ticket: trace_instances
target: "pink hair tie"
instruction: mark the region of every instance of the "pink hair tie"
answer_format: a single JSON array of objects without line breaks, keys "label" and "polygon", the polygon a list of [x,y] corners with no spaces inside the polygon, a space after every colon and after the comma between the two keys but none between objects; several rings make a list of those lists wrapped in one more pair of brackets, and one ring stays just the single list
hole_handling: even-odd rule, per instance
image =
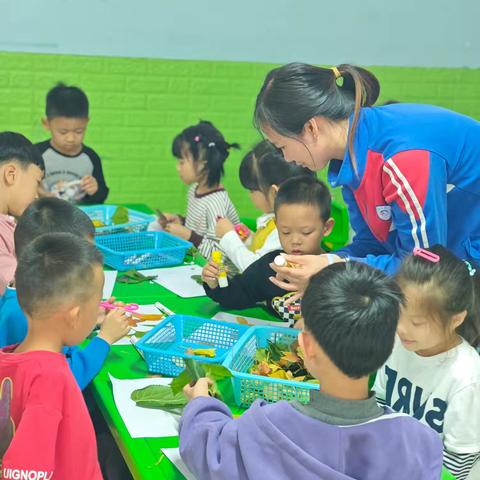
[{"label": "pink hair tie", "polygon": [[194,141],[198,143],[200,140],[200,135],[199,137],[198,135],[194,137]]},{"label": "pink hair tie", "polygon": [[438,263],[440,260],[440,256],[434,253],[424,249],[423,248],[415,247],[413,250],[413,255],[416,256],[423,258],[428,261],[429,261],[433,263]]}]

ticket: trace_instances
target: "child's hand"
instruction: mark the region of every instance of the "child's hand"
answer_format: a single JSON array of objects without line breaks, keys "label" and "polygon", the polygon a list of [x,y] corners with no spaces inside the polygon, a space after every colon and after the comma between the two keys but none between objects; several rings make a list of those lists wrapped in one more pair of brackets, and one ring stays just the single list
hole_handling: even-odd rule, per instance
[{"label": "child's hand", "polygon": [[168,223],[165,228],[165,232],[166,231],[176,236],[185,240],[189,240],[191,236],[192,231],[183,225],[174,223]]},{"label": "child's hand", "polygon": [[163,214],[167,221],[167,223],[171,223],[175,224],[182,225],[182,222],[179,216],[180,215],[163,212]]},{"label": "child's hand", "polygon": [[202,273],[202,280],[212,289],[216,289],[218,286],[218,282],[219,268],[217,264],[211,260],[203,267]]},{"label": "child's hand", "polygon": [[92,195],[96,193],[98,190],[98,183],[96,179],[92,176],[89,175],[85,176],[81,179],[81,187],[88,195]]},{"label": "child's hand", "polygon": [[[101,326],[106,316],[112,310],[99,306],[99,311],[97,317],[97,326]],[[116,306],[121,307],[125,305],[125,303],[121,302],[117,302],[115,297],[111,296],[107,301],[106,299],[107,302]]]},{"label": "child's hand", "polygon": [[217,237],[221,238],[227,233],[230,231],[234,230],[234,226],[232,222],[228,219],[224,218],[220,218],[217,222],[216,224],[215,231]]},{"label": "child's hand", "polygon": [[102,323],[98,337],[104,339],[107,343],[112,344],[114,343],[126,335],[130,330],[129,321],[128,323],[129,317],[124,310],[116,309],[107,313]]},{"label": "child's hand", "polygon": [[195,398],[200,397],[209,397],[209,386],[213,385],[213,381],[206,377],[202,377],[204,378],[199,378],[193,386],[187,384],[183,389],[183,392],[185,396],[189,401]]}]

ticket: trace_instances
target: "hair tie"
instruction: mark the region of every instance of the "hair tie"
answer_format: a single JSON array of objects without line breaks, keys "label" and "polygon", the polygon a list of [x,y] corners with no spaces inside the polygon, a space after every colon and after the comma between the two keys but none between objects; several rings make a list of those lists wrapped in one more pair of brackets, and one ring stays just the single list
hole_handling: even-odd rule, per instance
[{"label": "hair tie", "polygon": [[475,275],[476,271],[475,267],[474,269],[473,267],[469,261],[465,260],[464,261],[464,262],[468,268],[469,274],[471,277]]},{"label": "hair tie", "polygon": [[424,249],[423,248],[415,247],[413,250],[413,256],[414,256],[420,257],[430,262],[434,263],[438,263],[440,260],[440,256],[434,253]]},{"label": "hair tie", "polygon": [[335,77],[335,80],[337,80],[342,77],[342,75],[338,68],[335,66],[334,66],[330,68],[333,72]]},{"label": "hair tie", "polygon": [[209,144],[208,142],[208,147],[210,148],[215,147],[216,143],[215,145],[215,142],[210,142]]},{"label": "hair tie", "polygon": [[198,143],[200,140],[200,136],[198,135],[194,137],[194,141]]}]

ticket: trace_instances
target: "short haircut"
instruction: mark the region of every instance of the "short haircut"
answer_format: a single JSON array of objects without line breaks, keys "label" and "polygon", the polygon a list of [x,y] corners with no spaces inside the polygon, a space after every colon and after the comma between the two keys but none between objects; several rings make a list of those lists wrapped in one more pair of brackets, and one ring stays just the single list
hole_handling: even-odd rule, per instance
[{"label": "short haircut", "polygon": [[0,164],[13,161],[17,162],[25,169],[32,165],[37,165],[41,170],[45,170],[43,158],[29,140],[20,133],[6,131],[0,133]]},{"label": "short haircut", "polygon": [[45,197],[34,201],[29,206],[18,220],[14,235],[16,255],[20,256],[26,245],[36,238],[47,233],[70,233],[83,238],[93,238],[95,235],[95,229],[91,220],[87,214],[77,207],[64,200],[52,197]]},{"label": "short haircut", "polygon": [[361,378],[378,370],[387,360],[393,349],[397,325],[404,300],[401,290],[393,278],[387,277],[384,273],[365,264],[353,262],[340,262],[329,266],[313,276],[302,300],[302,311],[305,329],[311,333],[323,350],[340,371],[352,378]]},{"label": "short haircut", "polygon": [[331,214],[331,195],[329,190],[325,183],[315,177],[301,175],[291,178],[282,183],[275,198],[274,209],[276,214],[281,205],[288,204],[304,204],[316,206],[319,210],[321,219],[325,221],[329,219]]},{"label": "short haircut", "polygon": [[79,88],[75,86],[68,86],[63,83],[59,83],[49,91],[46,98],[46,115],[49,119],[57,117],[78,118],[88,118],[89,114],[89,103],[86,94]]},{"label": "short haircut", "polygon": [[315,173],[304,167],[298,165],[293,162],[287,162],[284,158],[283,153],[267,140],[263,140],[256,145],[243,159],[240,165],[239,174],[241,184],[246,189],[252,191],[259,191],[267,195],[272,185],[280,186],[283,182],[292,177],[300,175],[304,175],[314,177]]},{"label": "short haircut", "polygon": [[19,303],[26,314],[31,316],[48,310],[65,299],[74,298],[80,302],[86,301],[92,293],[94,266],[103,264],[103,257],[94,244],[71,233],[52,233],[40,236],[26,245],[19,259],[15,277],[16,286]]}]

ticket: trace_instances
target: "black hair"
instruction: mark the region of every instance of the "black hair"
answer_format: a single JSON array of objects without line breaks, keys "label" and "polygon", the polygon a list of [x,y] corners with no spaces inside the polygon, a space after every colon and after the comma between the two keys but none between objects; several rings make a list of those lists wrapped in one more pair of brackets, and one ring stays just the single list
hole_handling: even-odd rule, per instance
[{"label": "black hair", "polygon": [[381,106],[385,106],[394,104],[398,104],[401,103],[400,101],[391,99],[386,101],[385,101],[380,104]]},{"label": "black hair", "polygon": [[457,329],[457,333],[476,348],[480,343],[480,274],[471,263],[461,260],[443,246],[436,245],[425,250],[441,257],[438,262],[432,262],[420,256],[411,255],[405,258],[401,265],[396,277],[401,287],[412,285],[422,296],[421,304],[425,311],[426,316],[437,319],[447,330],[454,315],[466,311],[467,315],[464,321]]},{"label": "black hair", "polygon": [[89,102],[85,93],[79,88],[75,86],[68,86],[60,82],[47,93],[46,100],[46,115],[49,119],[57,117],[78,118],[88,118],[89,114]]},{"label": "black hair", "polygon": [[37,237],[47,233],[53,233],[57,232],[70,233],[83,238],[92,239],[95,235],[95,229],[91,220],[87,214],[77,207],[64,200],[53,197],[45,197],[36,200],[27,208],[18,220],[14,234],[16,254],[20,256],[26,245]]},{"label": "black hair", "polygon": [[271,70],[266,77],[256,100],[255,115],[255,125],[261,130],[267,126],[282,135],[289,137],[296,137],[302,132],[306,123],[311,119],[317,116],[321,116],[333,121],[337,121],[349,118],[353,113],[353,118],[349,133],[348,146],[354,168],[356,165],[353,144],[361,107],[373,105],[379,96],[380,90],[379,82],[374,75],[365,69],[347,64],[343,64],[333,68],[324,68],[302,63],[292,63]]},{"label": "black hair", "polygon": [[305,328],[314,338],[338,369],[351,378],[361,378],[378,370],[387,360],[393,349],[396,330],[404,297],[397,283],[382,272],[363,263],[351,262],[340,262],[329,266],[313,276],[305,292],[301,305]]},{"label": "black hair", "polygon": [[186,150],[192,156],[194,163],[204,161],[205,164],[198,174],[206,176],[206,182],[209,187],[217,185],[220,181],[224,174],[224,163],[228,156],[230,148],[239,149],[240,147],[238,143],[229,144],[219,130],[210,121],[201,121],[197,124],[189,127],[185,129],[174,138],[172,145],[172,155],[178,159],[184,158]]},{"label": "black hair", "polygon": [[45,170],[44,162],[42,157],[32,143],[26,137],[19,133],[6,131],[0,133],[0,163],[14,161],[19,163],[22,168],[26,169],[32,164],[37,165],[41,170]]},{"label": "black hair", "polygon": [[291,178],[282,183],[276,195],[274,203],[274,212],[276,213],[281,205],[286,204],[304,204],[316,206],[319,210],[321,219],[326,222],[330,217],[331,213],[331,194],[326,184],[314,176],[306,176],[302,175]]},{"label": "black hair", "polygon": [[286,180],[294,176],[304,175],[314,177],[316,174],[307,168],[297,165],[292,162],[287,162],[284,158],[282,152],[267,140],[263,140],[256,145],[243,159],[240,165],[239,174],[241,184],[246,189],[252,191],[259,191],[267,195],[271,186],[274,185],[280,186]]},{"label": "black hair", "polygon": [[94,266],[103,264],[103,257],[94,244],[71,233],[51,233],[40,236],[26,245],[19,259],[15,277],[15,281],[19,303],[27,315],[33,315],[43,308],[47,308],[65,299],[74,297],[80,301],[86,301],[92,293]]}]

